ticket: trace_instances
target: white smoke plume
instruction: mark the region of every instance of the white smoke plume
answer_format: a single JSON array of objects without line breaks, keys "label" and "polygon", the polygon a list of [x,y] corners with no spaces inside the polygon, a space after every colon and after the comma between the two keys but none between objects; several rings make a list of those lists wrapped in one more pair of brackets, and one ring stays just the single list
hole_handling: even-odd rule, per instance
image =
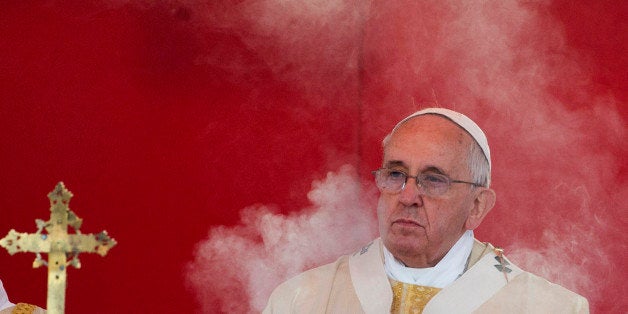
[{"label": "white smoke plume", "polygon": [[219,308],[223,313],[236,313],[259,312],[263,309],[271,292],[278,284],[302,271],[327,262],[331,262],[341,255],[350,253],[374,238],[376,226],[373,193],[366,192],[358,179],[354,169],[350,166],[344,166],[337,173],[329,172],[325,180],[313,182],[313,189],[307,194],[312,206],[287,215],[274,214],[267,206],[250,207],[242,211],[240,225],[233,227],[219,227],[211,229],[208,238],[198,244],[195,260],[189,264],[186,275],[189,284],[197,293],[204,312],[211,312]]},{"label": "white smoke plume", "polygon": [[[368,96],[383,102],[382,108],[376,107],[371,115],[381,114],[405,103],[409,113],[415,102],[435,101],[468,114],[484,127],[494,152],[493,185],[498,195],[497,205],[477,234],[483,239],[507,248],[507,255],[522,267],[585,295],[595,309],[607,295],[597,284],[600,278],[608,278],[605,286],[618,288],[623,285],[615,275],[622,266],[612,262],[613,252],[626,250],[625,240],[609,244],[605,239],[616,239],[627,223],[613,216],[628,194],[628,188],[621,180],[622,156],[626,156],[626,126],[617,109],[619,105],[612,94],[596,92],[588,68],[592,61],[568,46],[562,25],[550,12],[551,2],[505,1],[496,2],[422,1],[373,4],[365,43],[377,43],[365,47],[367,74],[379,79],[365,89],[378,91]],[[619,303],[612,310],[622,309]]]},{"label": "white smoke plume", "polygon": [[[368,2],[337,0],[318,0],[310,1],[244,0],[235,5],[215,2],[201,4],[191,0],[186,4],[195,9],[198,14],[196,21],[200,27],[209,27],[223,30],[236,35],[245,45],[264,61],[264,66],[273,72],[274,78],[290,85],[310,102],[316,103],[318,108],[330,106],[354,106],[358,85],[358,71],[363,27],[364,11],[368,9]],[[234,74],[234,80],[238,80],[252,71],[249,64],[244,63],[236,57],[226,61],[224,56],[218,55],[216,49],[211,49],[204,55],[199,56],[196,62],[224,68]]]},{"label": "white smoke plume", "polygon": [[[460,75],[459,82],[454,79],[448,81],[452,86],[450,90],[466,87],[465,93],[451,97],[454,104],[470,104],[468,111],[490,104],[493,115],[482,124],[489,126],[489,132],[500,146],[495,147],[502,155],[496,166],[496,186],[502,211],[520,211],[510,221],[503,224],[511,258],[529,270],[584,294],[594,302],[601,298],[595,288],[597,275],[610,276],[615,270],[611,261],[611,249],[601,240],[622,229],[604,208],[612,208],[613,204],[604,190],[614,179],[613,172],[618,169],[620,161],[611,152],[626,134],[625,129],[617,112],[615,100],[608,96],[592,96],[588,89],[591,79],[583,67],[587,60],[575,54],[566,44],[561,25],[551,18],[544,5],[531,5],[518,1],[507,1],[496,7],[488,5],[449,5],[455,17],[443,25],[443,42],[438,42],[434,50],[439,58],[456,61],[441,64],[454,67],[451,71]],[[526,235],[526,226],[539,226],[546,225],[539,229],[540,236]],[[599,139],[610,140],[607,151],[596,149]],[[616,187],[619,194],[627,195],[626,186]],[[568,95],[569,102],[559,98],[559,94]],[[441,63],[436,59],[427,64]]]}]

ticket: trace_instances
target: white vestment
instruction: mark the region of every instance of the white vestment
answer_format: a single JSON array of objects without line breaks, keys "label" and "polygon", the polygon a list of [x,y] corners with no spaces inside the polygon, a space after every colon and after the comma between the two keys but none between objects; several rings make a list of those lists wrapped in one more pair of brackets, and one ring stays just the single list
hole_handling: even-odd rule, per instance
[{"label": "white vestment", "polygon": [[0,310],[1,310],[14,306],[14,304],[9,301],[8,296],[4,288],[1,279],[0,282]]},{"label": "white vestment", "polygon": [[[475,241],[470,255],[468,268],[459,278],[436,294],[426,305],[422,313],[588,313],[588,303],[585,298],[560,286],[527,272],[508,262],[500,263],[493,246]],[[340,257],[337,261],[305,272],[285,282],[274,290],[263,313],[390,313],[393,298],[391,285],[385,271],[381,240],[377,239],[352,255]]]}]

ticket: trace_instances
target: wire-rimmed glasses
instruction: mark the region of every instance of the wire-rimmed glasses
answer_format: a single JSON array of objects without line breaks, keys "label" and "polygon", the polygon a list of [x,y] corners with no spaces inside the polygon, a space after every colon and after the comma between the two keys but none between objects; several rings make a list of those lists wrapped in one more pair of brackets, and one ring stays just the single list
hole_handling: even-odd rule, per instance
[{"label": "wire-rimmed glasses", "polygon": [[404,189],[409,178],[414,178],[420,192],[425,195],[432,196],[442,195],[447,192],[452,183],[460,183],[469,184],[474,186],[481,187],[481,184],[458,180],[454,180],[442,174],[434,173],[422,173],[415,176],[410,176],[402,171],[385,168],[381,168],[371,172],[375,177],[376,184],[381,191],[394,194],[400,192]]}]

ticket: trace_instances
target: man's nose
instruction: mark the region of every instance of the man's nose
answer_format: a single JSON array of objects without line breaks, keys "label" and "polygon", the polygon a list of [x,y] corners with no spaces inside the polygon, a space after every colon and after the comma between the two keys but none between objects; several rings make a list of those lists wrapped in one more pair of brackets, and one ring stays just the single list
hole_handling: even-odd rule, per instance
[{"label": "man's nose", "polygon": [[422,188],[417,185],[415,178],[408,178],[404,188],[400,192],[399,201],[406,206],[411,206],[413,205],[422,206],[423,202],[422,195],[423,197]]}]

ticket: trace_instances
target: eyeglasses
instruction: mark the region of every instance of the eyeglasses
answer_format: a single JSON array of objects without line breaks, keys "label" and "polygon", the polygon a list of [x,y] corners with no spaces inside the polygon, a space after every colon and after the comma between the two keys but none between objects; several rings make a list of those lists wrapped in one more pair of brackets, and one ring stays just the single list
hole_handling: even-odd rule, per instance
[{"label": "eyeglasses", "polygon": [[414,178],[418,188],[421,193],[428,196],[434,196],[441,195],[447,192],[452,183],[461,183],[470,184],[478,187],[483,186],[480,184],[457,180],[453,180],[446,176],[441,174],[431,173],[420,174],[416,176],[410,176],[401,171],[384,168],[381,168],[371,172],[375,177],[376,184],[382,192],[393,193],[398,193],[405,188],[408,178]]}]

